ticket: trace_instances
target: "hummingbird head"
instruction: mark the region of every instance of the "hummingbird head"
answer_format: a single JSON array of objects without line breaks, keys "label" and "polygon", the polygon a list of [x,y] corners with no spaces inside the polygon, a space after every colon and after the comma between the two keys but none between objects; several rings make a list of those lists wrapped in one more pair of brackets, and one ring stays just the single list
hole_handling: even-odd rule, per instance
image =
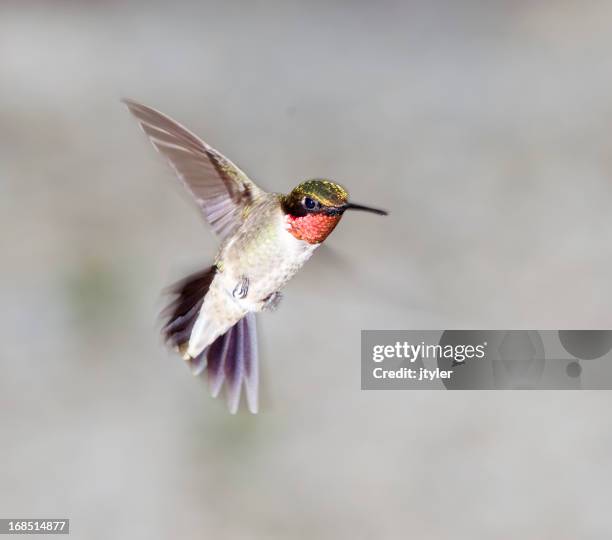
[{"label": "hummingbird head", "polygon": [[282,196],[281,205],[287,220],[287,229],[295,237],[313,244],[322,242],[333,230],[346,210],[350,209],[367,211],[381,215],[387,215],[386,211],[348,202],[348,193],[344,187],[329,180],[321,179],[313,179],[304,182],[295,187],[288,195]]}]

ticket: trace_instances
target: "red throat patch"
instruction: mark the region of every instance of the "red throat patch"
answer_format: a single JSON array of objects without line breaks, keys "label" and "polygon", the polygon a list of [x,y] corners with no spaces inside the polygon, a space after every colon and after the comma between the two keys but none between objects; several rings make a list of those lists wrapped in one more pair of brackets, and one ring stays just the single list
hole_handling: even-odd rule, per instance
[{"label": "red throat patch", "polygon": [[313,214],[307,214],[303,216],[294,216],[289,214],[286,216],[287,224],[287,230],[297,239],[306,241],[311,244],[317,244],[323,242],[327,236],[331,233],[341,218],[341,215],[329,215],[321,213],[315,213]]}]

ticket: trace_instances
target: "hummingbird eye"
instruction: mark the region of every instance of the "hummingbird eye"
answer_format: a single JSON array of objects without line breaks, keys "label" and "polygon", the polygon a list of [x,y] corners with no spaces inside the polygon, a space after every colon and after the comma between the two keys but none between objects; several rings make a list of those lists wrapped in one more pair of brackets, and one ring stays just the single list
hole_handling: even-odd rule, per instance
[{"label": "hummingbird eye", "polygon": [[311,210],[313,210],[319,207],[320,205],[318,202],[309,197],[305,197],[303,200],[303,205],[306,209]]}]

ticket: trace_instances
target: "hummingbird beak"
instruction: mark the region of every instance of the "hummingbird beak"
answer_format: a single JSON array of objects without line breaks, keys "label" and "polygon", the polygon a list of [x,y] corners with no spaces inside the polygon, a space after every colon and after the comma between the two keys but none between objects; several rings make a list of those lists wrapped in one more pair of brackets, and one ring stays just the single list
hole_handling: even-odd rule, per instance
[{"label": "hummingbird beak", "polygon": [[348,203],[343,206],[343,210],[358,210],[370,212],[379,215],[388,215],[387,211],[353,203]]}]

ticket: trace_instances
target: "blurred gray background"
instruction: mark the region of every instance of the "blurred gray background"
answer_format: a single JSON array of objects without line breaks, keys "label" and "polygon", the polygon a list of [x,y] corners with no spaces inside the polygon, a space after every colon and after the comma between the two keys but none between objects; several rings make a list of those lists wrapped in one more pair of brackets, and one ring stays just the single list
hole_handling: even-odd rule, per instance
[{"label": "blurred gray background", "polygon": [[[4,517],[70,517],[73,538],[252,538],[606,539],[612,536],[609,514],[612,439],[609,392],[365,392],[360,390],[360,330],[451,328],[611,328],[612,3],[569,1],[200,2],[4,1],[0,7],[0,362],[0,514]],[[279,311],[259,317],[265,398],[261,415],[232,417],[157,336],[160,289],[211,261],[217,242],[161,158],[156,155],[118,99],[130,96],[174,116],[231,158],[265,188],[284,192],[306,177],[329,176],[349,187],[354,200],[391,209],[390,218],[348,214],[322,250],[288,286]]]}]

